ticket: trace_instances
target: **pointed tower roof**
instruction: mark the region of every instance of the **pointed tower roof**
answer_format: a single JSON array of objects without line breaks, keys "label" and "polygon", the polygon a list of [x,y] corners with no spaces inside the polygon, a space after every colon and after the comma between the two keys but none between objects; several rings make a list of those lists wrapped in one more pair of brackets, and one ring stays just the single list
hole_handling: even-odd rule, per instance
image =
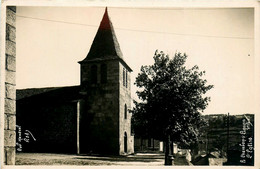
[{"label": "pointed tower roof", "polygon": [[118,59],[123,62],[124,65],[131,71],[132,71],[130,67],[124,62],[122,53],[118,42],[116,37],[112,23],[108,15],[107,7],[106,6],[105,12],[102,19],[99,27],[97,32],[90,49],[88,54],[85,59],[79,62],[80,63],[86,62],[93,61],[105,60]]}]

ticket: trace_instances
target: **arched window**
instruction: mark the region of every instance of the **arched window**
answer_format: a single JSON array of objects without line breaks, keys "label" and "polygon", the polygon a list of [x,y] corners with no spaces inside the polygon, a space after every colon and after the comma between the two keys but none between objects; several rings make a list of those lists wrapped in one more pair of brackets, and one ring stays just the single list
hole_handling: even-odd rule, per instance
[{"label": "arched window", "polygon": [[123,86],[125,86],[125,68],[123,68]]},{"label": "arched window", "polygon": [[91,72],[90,76],[90,80],[92,84],[96,84],[97,82],[97,65],[93,65],[91,66],[91,70],[90,74]]},{"label": "arched window", "polygon": [[102,64],[101,67],[101,83],[107,83],[107,65],[106,64]]},{"label": "arched window", "polygon": [[127,119],[127,105],[125,103],[124,110],[124,118]]},{"label": "arched window", "polygon": [[125,85],[126,83],[126,89],[127,87],[128,81],[128,77],[127,73],[128,74],[126,69],[125,73],[126,71],[126,80]]}]

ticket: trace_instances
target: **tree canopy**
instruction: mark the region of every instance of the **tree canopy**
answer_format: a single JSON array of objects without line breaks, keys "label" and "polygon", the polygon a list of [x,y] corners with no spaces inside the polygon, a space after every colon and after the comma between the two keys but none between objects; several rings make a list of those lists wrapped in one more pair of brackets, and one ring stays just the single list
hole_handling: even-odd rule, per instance
[{"label": "tree canopy", "polygon": [[141,66],[141,71],[136,78],[135,85],[141,89],[136,92],[141,102],[135,102],[135,106],[133,110],[133,126],[135,135],[151,137],[156,139],[165,141],[170,136],[172,141],[188,144],[197,139],[199,134],[199,128],[205,124],[201,116],[201,112],[207,107],[210,98],[205,96],[205,93],[213,87],[213,85],[207,85],[207,80],[203,78],[205,71],[199,71],[199,67],[196,65],[189,69],[185,65],[187,54],[175,53],[175,56],[171,59],[163,52],[158,52],[158,49],[154,55],[154,65]]}]

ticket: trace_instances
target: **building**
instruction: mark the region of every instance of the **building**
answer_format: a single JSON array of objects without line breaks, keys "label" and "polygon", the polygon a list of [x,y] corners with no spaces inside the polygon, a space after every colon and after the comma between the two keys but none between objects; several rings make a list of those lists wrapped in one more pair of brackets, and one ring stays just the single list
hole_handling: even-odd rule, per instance
[{"label": "building", "polygon": [[[92,44],[90,50],[85,59],[79,62],[81,70],[80,74],[81,81],[79,86],[59,87],[41,88],[17,90],[17,126],[22,132],[17,134],[17,144],[23,143],[20,151],[33,152],[77,153],[82,154],[94,153],[95,154],[113,154],[117,155],[130,154],[134,152],[134,139],[131,133],[131,115],[128,110],[131,106],[131,83],[130,74],[132,70],[124,60],[114,30],[106,9],[102,20]],[[28,143],[20,140],[19,137],[27,137],[22,135],[27,132],[31,132]]]},{"label": "building", "polygon": [[135,137],[134,140],[134,147],[135,151],[145,152],[148,151],[163,151],[163,147],[160,145],[160,141],[153,138],[141,138]]}]

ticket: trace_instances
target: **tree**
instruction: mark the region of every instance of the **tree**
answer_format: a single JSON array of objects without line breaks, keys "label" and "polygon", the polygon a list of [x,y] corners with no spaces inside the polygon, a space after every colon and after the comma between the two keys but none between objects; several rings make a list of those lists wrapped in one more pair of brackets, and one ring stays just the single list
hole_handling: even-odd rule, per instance
[{"label": "tree", "polygon": [[133,109],[133,126],[135,134],[149,136],[164,141],[166,144],[165,159],[165,165],[169,164],[168,160],[169,154],[173,155],[172,148],[168,148],[174,142],[178,142],[184,144],[189,145],[198,139],[199,133],[199,128],[206,124],[200,113],[207,107],[210,98],[203,95],[214,86],[210,85],[206,85],[207,81],[201,77],[205,74],[205,71],[199,71],[199,67],[196,65],[189,69],[184,66],[187,58],[187,54],[175,53],[174,59],[170,59],[169,56],[161,52],[156,51],[154,55],[154,65],[142,66],[141,71],[136,78],[135,85],[141,89],[136,92],[141,102],[135,102],[135,106]]}]

